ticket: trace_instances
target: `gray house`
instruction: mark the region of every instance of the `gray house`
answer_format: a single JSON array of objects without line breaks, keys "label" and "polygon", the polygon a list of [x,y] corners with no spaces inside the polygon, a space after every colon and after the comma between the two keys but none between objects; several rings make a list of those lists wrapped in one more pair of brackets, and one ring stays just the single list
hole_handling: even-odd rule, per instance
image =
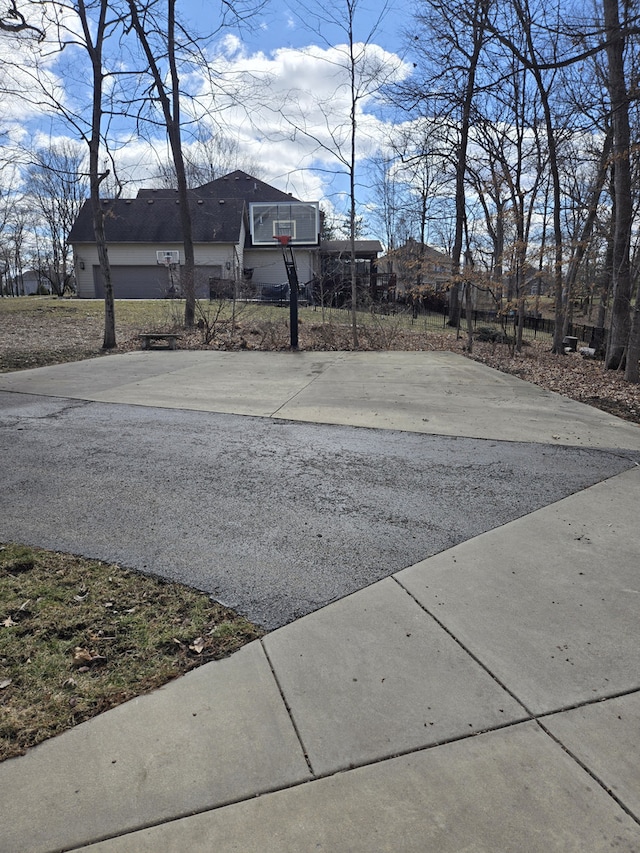
[{"label": "gray house", "polygon": [[[196,265],[196,289],[199,296],[235,293],[246,296],[259,295],[266,289],[279,287],[287,281],[280,245],[275,237],[286,234],[294,247],[300,284],[311,281],[318,272],[318,250],[320,227],[320,215],[318,202],[303,202],[239,170],[189,191],[189,197]],[[160,298],[180,293],[180,271],[184,258],[177,191],[169,189],[141,189],[134,199],[104,199],[105,227],[115,298]],[[73,248],[78,297],[103,298],[104,290],[93,232],[90,203],[86,201],[72,229],[69,240]]]}]

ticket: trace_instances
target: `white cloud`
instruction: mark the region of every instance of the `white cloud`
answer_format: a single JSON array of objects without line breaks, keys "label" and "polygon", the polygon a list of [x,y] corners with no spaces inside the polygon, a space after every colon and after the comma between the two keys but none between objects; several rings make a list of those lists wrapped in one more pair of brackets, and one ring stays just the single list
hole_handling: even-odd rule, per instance
[{"label": "white cloud", "polygon": [[[248,52],[238,35],[228,34],[221,39],[214,54],[210,56],[209,75],[192,71],[181,79],[184,84],[193,87],[194,101],[184,100],[185,144],[190,145],[190,135],[196,128],[225,133],[237,142],[237,154],[246,163],[258,163],[262,179],[304,200],[326,199],[340,206],[345,184],[336,174],[344,171],[335,152],[348,153],[350,100],[347,46],[282,48],[268,54],[262,51]],[[388,128],[376,110],[378,84],[407,76],[410,68],[397,56],[375,44],[359,46],[361,57],[358,67],[361,95],[357,108],[358,158],[366,157],[381,144]],[[136,184],[147,183],[158,170],[159,161],[169,157],[163,135],[154,143],[139,138],[122,123],[113,141],[119,173]],[[50,75],[50,87],[66,100],[88,98],[82,86],[82,75],[87,80],[85,57],[77,52],[75,66],[66,58],[67,50],[59,62],[38,56],[43,72]],[[17,99],[5,113],[5,126],[14,119],[15,135],[28,120],[34,121],[41,114],[35,106],[30,113]],[[32,135],[45,130],[35,122]],[[28,76],[21,81],[28,90]]]},{"label": "white cloud", "polygon": [[[286,177],[288,188],[300,197],[310,198],[309,191],[313,190],[318,198],[331,189],[331,172],[345,171],[339,160],[349,157],[351,95],[350,97],[348,51],[345,44],[324,48],[314,45],[301,49],[281,48],[268,55],[261,52],[250,54],[240,49],[230,54],[226,40],[219,53],[211,59],[211,67],[216,69],[213,89],[203,83],[197,102],[204,122],[219,123],[235,134],[248,156],[258,158],[266,173],[281,180]],[[385,121],[377,116],[375,108],[379,85],[406,77],[410,69],[399,58],[375,44],[358,46],[361,58],[356,70],[360,96],[357,106],[357,125],[358,157],[365,157],[380,144],[386,129]]]}]

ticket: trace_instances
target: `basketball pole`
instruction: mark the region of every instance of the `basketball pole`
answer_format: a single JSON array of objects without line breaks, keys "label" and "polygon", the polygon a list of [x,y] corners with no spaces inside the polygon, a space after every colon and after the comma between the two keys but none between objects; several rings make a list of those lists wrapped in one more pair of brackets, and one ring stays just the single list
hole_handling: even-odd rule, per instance
[{"label": "basketball pole", "polygon": [[289,235],[280,235],[274,237],[280,244],[282,248],[284,262],[290,289],[289,299],[290,315],[290,346],[292,350],[298,351],[298,293],[299,285],[295,261]]}]

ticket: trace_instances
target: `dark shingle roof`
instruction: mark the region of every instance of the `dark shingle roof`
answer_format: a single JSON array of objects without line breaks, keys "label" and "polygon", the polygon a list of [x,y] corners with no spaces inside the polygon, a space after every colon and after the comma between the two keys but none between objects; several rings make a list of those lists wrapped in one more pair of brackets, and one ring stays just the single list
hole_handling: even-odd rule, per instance
[{"label": "dark shingle roof", "polygon": [[194,190],[199,196],[218,196],[224,198],[242,198],[248,203],[252,202],[297,201],[292,195],[277,189],[255,178],[240,170],[237,170]]},{"label": "dark shingle roof", "polygon": [[[351,245],[349,240],[325,240],[320,242],[320,250],[321,254],[334,255],[348,255],[350,252]],[[382,244],[377,240],[355,240],[356,257],[368,257],[382,252]]]},{"label": "dark shingle roof", "polygon": [[[252,202],[297,201],[292,195],[277,189],[255,178],[240,170],[236,171],[196,188],[189,189],[189,194],[201,198],[244,199],[247,203]],[[138,190],[138,198],[157,198],[166,197],[175,199],[177,195],[177,189],[156,188]]]},{"label": "dark shingle roof", "polygon": [[[134,199],[103,200],[102,204],[105,215],[105,230],[107,243],[146,243],[165,244],[182,242],[182,231],[179,212],[179,203],[176,198],[146,196]],[[220,242],[225,243],[238,243],[245,206],[243,199],[191,198],[189,205],[192,219],[192,234],[194,243]],[[70,233],[70,243],[95,243],[90,202],[86,201]]]},{"label": "dark shingle roof", "polygon": [[[298,201],[292,196],[238,170],[216,180],[189,191],[194,243],[220,242],[235,243],[239,241],[242,219],[250,202]],[[107,243],[167,243],[183,242],[176,189],[141,189],[135,199],[103,200]],[[95,243],[90,203],[86,202],[71,230],[69,239],[71,243]]]}]

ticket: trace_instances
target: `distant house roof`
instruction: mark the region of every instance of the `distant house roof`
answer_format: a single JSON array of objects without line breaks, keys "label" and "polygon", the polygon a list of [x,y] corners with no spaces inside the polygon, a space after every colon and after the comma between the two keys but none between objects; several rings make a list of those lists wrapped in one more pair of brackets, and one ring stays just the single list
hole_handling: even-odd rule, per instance
[{"label": "distant house roof", "polygon": [[409,238],[404,244],[388,251],[384,258],[399,258],[408,257],[413,258],[420,256],[423,260],[444,265],[451,265],[451,257],[427,244],[422,244],[413,238]]},{"label": "distant house roof", "polygon": [[[298,201],[291,195],[281,191],[241,171],[236,171],[188,192],[194,243],[236,243],[239,239],[242,224],[249,202],[287,202]],[[175,189],[141,189],[135,199],[105,199],[102,203],[105,214],[105,231],[107,243],[144,243],[167,244],[183,241],[182,229],[178,212],[179,200]],[[95,243],[93,228],[91,206],[87,200],[82,208],[69,236],[70,243]]]},{"label": "distant house roof", "polygon": [[[320,245],[320,250],[321,254],[330,255],[346,255],[350,253],[351,249],[351,244],[349,240],[323,240]],[[376,240],[355,240],[356,257],[361,258],[365,258],[376,257],[382,250],[382,246],[380,242]]]}]

